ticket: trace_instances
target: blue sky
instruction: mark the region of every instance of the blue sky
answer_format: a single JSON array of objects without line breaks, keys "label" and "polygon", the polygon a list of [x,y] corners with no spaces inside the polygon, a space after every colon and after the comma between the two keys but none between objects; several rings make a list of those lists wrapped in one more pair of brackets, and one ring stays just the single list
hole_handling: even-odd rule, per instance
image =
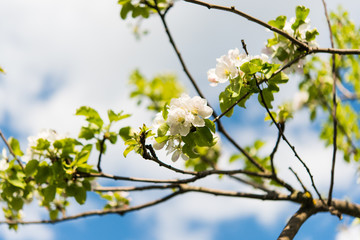
[{"label": "blue sky", "polygon": [[[145,21],[142,26],[151,32],[137,42],[132,34],[128,23],[121,20],[119,15],[120,9],[116,1],[84,0],[0,0],[0,64],[7,72],[6,76],[0,75],[0,128],[6,136],[14,136],[20,139],[24,151],[27,145],[26,136],[36,135],[41,129],[52,128],[59,132],[76,136],[84,119],[73,116],[77,107],[88,104],[105,115],[107,109],[123,110],[134,115],[124,123],[139,127],[144,122],[150,125],[152,116],[141,109],[137,110],[135,102],[128,99],[130,89],[127,84],[129,73],[137,67],[149,78],[160,72],[174,72],[189,89],[190,96],[195,93],[180,66],[157,16]],[[275,239],[289,216],[296,211],[297,206],[290,204],[232,199],[190,193],[153,208],[123,216],[114,215],[101,217],[94,217],[53,225],[20,227],[18,233],[10,232],[1,226],[0,239],[130,239],[175,240],[179,239],[210,240],[227,239]],[[241,48],[241,38],[246,40],[251,55],[259,54],[265,42],[271,35],[262,28],[237,16],[180,2],[168,13],[167,20],[176,42],[192,74],[213,106],[217,106],[216,100],[223,87],[211,88],[206,79],[206,71],[215,66],[217,57],[236,47]],[[299,112],[287,128],[288,136],[312,169],[320,191],[326,195],[330,170],[325,167],[332,150],[325,150],[317,137],[314,125],[310,124],[306,112]],[[273,19],[280,15],[294,16],[295,5],[302,4],[311,9],[310,16],[313,26],[319,29],[318,41],[323,48],[329,46],[328,34],[321,1],[256,0],[252,1],[230,2],[239,9],[265,21]],[[249,104],[248,109],[237,111],[234,119],[226,121],[235,139],[244,146],[260,137],[269,141],[264,151],[270,151],[275,140],[276,130],[261,122],[265,114],[254,102]],[[123,147],[112,147],[104,159],[103,171],[129,176],[164,178],[173,176],[166,171],[131,154],[126,160],[122,158]],[[296,239],[352,239],[347,234],[359,234],[359,228],[353,228],[340,238],[338,220],[325,214],[319,214],[311,219],[304,225]],[[356,184],[356,173],[353,165],[346,165],[339,162],[337,166],[335,196],[360,200],[360,192]],[[286,170],[289,165],[299,170],[299,174],[309,186],[306,173],[302,171],[289,149],[283,143],[280,147],[277,159],[283,178],[292,179],[293,175]],[[360,23],[359,7],[360,2],[328,0],[328,9],[335,9],[339,2],[347,9],[355,22]],[[296,91],[298,78],[294,77],[277,98],[277,102],[291,99]],[[89,205],[84,207],[73,204],[68,214],[75,214],[87,208],[101,208],[103,203],[90,196]],[[35,202],[25,210],[27,220],[46,218],[46,212],[37,210]],[[239,187],[246,192],[245,187],[232,182],[220,182],[216,179],[211,178],[201,183],[217,187],[224,185],[229,188]],[[158,196],[158,192],[148,194],[130,193],[134,203],[140,203]],[[225,145],[226,151],[222,165],[227,168],[226,158],[235,150]],[[341,223],[346,225],[351,223],[351,219],[345,218]],[[229,1],[212,1],[221,4]]]}]

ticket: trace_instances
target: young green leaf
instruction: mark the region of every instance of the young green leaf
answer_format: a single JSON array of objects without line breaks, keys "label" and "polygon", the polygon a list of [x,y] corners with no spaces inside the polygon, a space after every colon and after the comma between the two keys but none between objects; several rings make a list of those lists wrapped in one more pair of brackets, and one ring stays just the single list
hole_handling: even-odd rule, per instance
[{"label": "young green leaf", "polygon": [[18,140],[12,137],[11,136],[8,140],[8,142],[13,152],[16,156],[22,156],[24,155],[20,148],[20,145]]}]

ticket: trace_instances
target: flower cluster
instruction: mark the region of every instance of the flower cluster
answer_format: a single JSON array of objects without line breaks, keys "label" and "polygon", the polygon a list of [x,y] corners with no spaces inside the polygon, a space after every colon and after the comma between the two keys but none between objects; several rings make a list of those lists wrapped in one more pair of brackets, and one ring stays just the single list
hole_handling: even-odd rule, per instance
[{"label": "flower cluster", "polygon": [[252,60],[253,59],[260,59],[264,62],[267,62],[269,58],[267,55],[263,54],[255,56],[248,56],[245,54],[241,54],[238,48],[228,50],[228,54],[216,59],[217,62],[216,67],[211,69],[207,72],[208,80],[211,86],[215,86],[219,83],[225,83],[230,79],[234,79],[238,77],[238,76],[243,77],[245,73],[241,71],[240,68],[243,64]]},{"label": "flower cluster", "polygon": [[179,134],[182,136],[186,136],[190,131],[190,127],[202,127],[206,125],[204,119],[208,118],[212,115],[213,111],[210,107],[207,106],[207,101],[198,96],[191,98],[186,94],[182,94],[180,98],[176,98],[171,100],[168,110],[168,113],[166,123],[169,127],[170,135],[174,135]]},{"label": "flower cluster", "polygon": [[[292,60],[297,56],[296,52],[297,48],[291,41],[285,38],[277,36],[276,41],[270,40],[263,51],[264,53],[270,55],[274,63],[282,63],[286,64]],[[296,18],[292,17],[289,21],[286,21],[282,29],[285,32],[291,36],[301,41],[307,42],[309,47],[319,47],[314,36],[318,34],[316,29],[311,29],[310,24],[310,19],[307,18],[306,20],[300,23],[298,27],[294,29],[294,25],[298,24],[296,22]],[[287,73],[292,72],[301,71],[304,64],[304,59],[300,59],[295,66],[294,64],[290,69],[286,70]]]},{"label": "flower cluster", "polygon": [[166,145],[167,154],[172,154],[172,160],[175,161],[181,156],[185,160],[189,159],[186,155],[182,153],[182,136],[187,136],[193,127],[205,127],[205,119],[209,118],[214,111],[207,105],[207,101],[198,96],[191,98],[186,94],[182,94],[179,98],[172,99],[166,110],[166,115],[162,112],[157,114],[153,124],[153,126],[158,134],[162,137],[166,136],[166,140],[159,143],[154,144],[154,149],[162,149]]},{"label": "flower cluster", "polygon": [[40,157],[43,156],[43,150],[38,150],[37,147],[39,145],[39,141],[44,141],[44,144],[49,144],[48,153],[53,154],[56,152],[52,145],[56,140],[60,140],[66,138],[67,138],[67,136],[58,134],[55,130],[49,129],[44,129],[40,131],[40,132],[36,137],[32,136],[28,137],[28,143],[29,141],[28,147],[26,151],[26,154],[22,157],[22,161],[27,162],[33,159],[41,160],[40,159]]}]

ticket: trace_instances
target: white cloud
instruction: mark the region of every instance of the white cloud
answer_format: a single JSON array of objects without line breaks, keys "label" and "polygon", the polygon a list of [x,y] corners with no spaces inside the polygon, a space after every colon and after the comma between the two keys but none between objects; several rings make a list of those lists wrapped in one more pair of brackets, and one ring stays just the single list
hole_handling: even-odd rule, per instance
[{"label": "white cloud", "polygon": [[[150,29],[151,33],[140,42],[135,42],[124,22],[120,21],[119,10],[116,1],[62,0],[51,1],[41,0],[0,1],[0,33],[0,64],[8,71],[6,76],[0,76],[0,124],[4,121],[5,112],[9,114],[12,127],[25,136],[36,134],[41,128],[53,128],[62,133],[69,132],[75,136],[83,121],[81,117],[74,117],[75,109],[82,105],[91,105],[104,115],[108,108],[134,113],[134,117],[124,122],[135,127],[141,125],[142,121],[150,123],[151,115],[142,110],[137,110],[134,101],[129,101],[127,83],[129,72],[137,66],[150,77],[159,71],[170,70],[177,71],[182,81],[186,79],[157,17],[144,22],[144,26]],[[216,63],[215,59],[232,48],[241,47],[240,39],[245,39],[252,54],[259,52],[267,36],[263,29],[237,16],[184,3],[178,3],[179,7],[172,9],[168,16],[169,25],[189,68],[212,103],[216,102],[218,89],[209,87],[206,78],[206,71]],[[144,215],[150,214],[156,217],[155,231],[160,239],[211,239],[215,224],[224,220],[253,216],[262,224],[269,226],[280,219],[284,219],[288,207],[287,203],[272,203],[210,196],[202,194],[188,194],[148,211]],[[325,150],[314,132],[309,130],[310,124],[307,119],[299,114],[287,130],[289,138],[313,172],[316,182],[323,193],[327,192],[329,176],[329,164],[331,150]],[[126,159],[122,158],[122,148],[112,148],[111,152],[104,156],[103,170],[129,176],[170,178],[174,176],[168,171],[131,154]],[[278,1],[263,1],[264,6],[260,9],[257,1],[251,1],[241,5],[239,9],[251,13],[265,21],[272,19],[285,12],[291,17],[294,13],[294,7],[297,3]],[[294,167],[303,180],[310,186],[307,174],[295,158],[283,141],[275,160],[284,179],[292,179],[293,186],[298,186],[294,177],[287,169],[289,165]],[[45,239],[53,239],[54,233],[45,226],[35,226],[23,227],[17,234],[7,231],[3,225],[1,233],[5,239],[40,239],[34,234],[42,232]],[[344,164],[338,160],[335,190],[341,188],[349,189],[354,179],[354,166]],[[276,137],[272,128],[259,133],[259,129],[241,128],[237,131],[230,130],[241,144],[262,135],[274,143]],[[305,5],[318,8],[311,11],[312,25],[322,27],[324,34],[319,35],[321,44],[327,45],[326,25],[322,16],[318,14],[321,3],[305,1]],[[213,178],[202,182],[215,187],[238,188],[237,183],[226,181],[220,182]],[[250,107],[240,113],[253,119],[262,115],[257,108]],[[193,220],[205,222],[206,226],[197,231],[190,231],[187,224]],[[40,95],[51,83],[59,87],[44,100]],[[148,195],[133,195],[141,198],[135,203],[159,196],[156,192]],[[227,25],[233,22],[236,27],[230,28],[224,27],[224,21]],[[291,97],[291,91],[285,88],[286,97]],[[161,159],[166,159],[165,154],[158,154]],[[329,1],[329,6],[335,6],[334,1]],[[271,151],[271,142],[265,149]],[[226,162],[220,166],[231,167]],[[354,3],[349,0],[342,4]],[[72,214],[78,210],[71,208]],[[39,218],[43,215],[31,215]],[[290,90],[296,89],[292,84]]]},{"label": "white cloud", "polygon": [[336,236],[336,240],[355,240],[359,238],[360,234],[360,225],[356,224],[348,226],[343,226],[341,229],[340,228],[338,233]]}]

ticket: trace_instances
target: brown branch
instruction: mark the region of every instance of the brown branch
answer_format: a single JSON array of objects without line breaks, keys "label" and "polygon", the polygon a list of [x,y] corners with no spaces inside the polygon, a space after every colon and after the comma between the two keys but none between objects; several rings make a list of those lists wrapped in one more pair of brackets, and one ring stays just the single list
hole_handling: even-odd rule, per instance
[{"label": "brown branch", "polygon": [[197,0],[183,0],[186,2],[192,3],[198,5],[206,7],[209,9],[215,9],[224,11],[231,12],[245,18],[250,21],[262,26],[286,38],[303,49],[309,54],[314,53],[328,53],[332,54],[351,55],[360,55],[360,49],[335,49],[334,47],[330,48],[319,48],[315,47],[313,48],[309,47],[307,43],[301,41],[281,30],[275,27],[271,26],[271,25],[256,18],[240,11],[235,8],[234,6],[228,7],[212,4],[204,2]]},{"label": "brown branch", "polygon": [[0,221],[0,224],[47,224],[51,223],[51,224],[72,220],[83,218],[91,216],[100,216],[108,214],[118,214],[122,215],[126,213],[139,210],[153,206],[166,201],[182,193],[182,191],[180,190],[166,196],[157,200],[153,201],[140,205],[132,207],[125,208],[121,208],[105,210],[98,210],[90,211],[75,215],[61,218],[53,220],[49,220],[27,221],[12,221],[10,220]]},{"label": "brown branch", "polygon": [[210,175],[227,175],[244,174],[246,175],[271,179],[272,175],[268,173],[259,172],[255,172],[244,170],[239,169],[237,170],[209,170],[197,172],[195,176],[190,178],[184,179],[171,179],[163,180],[157,179],[143,178],[127,177],[114,175],[103,173],[89,173],[77,172],[75,176],[78,178],[85,177],[91,177],[106,178],[115,180],[130,181],[134,182],[155,183],[162,183],[177,184],[194,182],[199,179],[204,178]]},{"label": "brown branch", "polygon": [[285,227],[278,238],[278,240],[290,240],[294,238],[300,228],[305,222],[308,218],[320,211],[315,208],[311,208],[301,207],[290,219],[287,223]]},{"label": "brown branch", "polygon": [[331,205],[336,209],[342,213],[353,217],[360,218],[360,205],[358,204],[349,202],[345,200],[332,200],[332,204]]},{"label": "brown branch", "polygon": [[[335,54],[333,54],[332,57],[332,69],[333,85],[332,90],[333,106],[332,110],[333,122],[333,153],[332,157],[331,174],[329,191],[328,196],[328,206],[331,206],[333,188],[334,184],[335,166],[336,161],[337,143],[337,118],[336,114],[337,110],[336,91],[336,71],[335,58]],[[323,5],[326,18],[329,30],[330,39],[331,43],[331,47],[334,48],[333,34],[332,32],[331,25],[329,17],[325,0],[322,0]]]},{"label": "brown branch", "polygon": [[291,218],[279,236],[278,240],[288,240],[293,239],[298,231],[302,225],[308,218],[317,213],[322,212],[329,212],[333,215],[337,215],[341,221],[341,214],[344,214],[355,217],[360,217],[360,204],[351,203],[343,200],[332,200],[330,208],[328,205],[322,203],[321,201],[313,200],[314,202],[303,205]]},{"label": "brown branch", "polygon": [[94,191],[101,192],[118,191],[128,191],[126,192],[133,191],[142,191],[147,190],[164,189],[175,188],[180,184],[170,184],[166,185],[157,185],[139,186],[131,186],[113,187],[96,187],[91,190]]},{"label": "brown branch", "polygon": [[188,182],[195,178],[192,178],[184,180],[169,179],[165,180],[153,179],[145,178],[127,177],[114,175],[103,173],[86,173],[78,172],[76,175],[77,178],[84,177],[92,178],[93,177],[101,178],[105,178],[109,179],[127,181],[138,182],[157,183],[171,183]]},{"label": "brown branch", "polygon": [[309,48],[309,53],[327,53],[331,54],[348,55],[360,55],[360,49],[344,49],[326,48],[311,48],[310,50]]},{"label": "brown branch", "polygon": [[19,158],[16,156],[7,140],[6,139],[1,130],[0,131],[0,135],[2,139],[7,147],[10,153],[16,160],[20,166],[22,170],[24,170],[24,166]]}]

